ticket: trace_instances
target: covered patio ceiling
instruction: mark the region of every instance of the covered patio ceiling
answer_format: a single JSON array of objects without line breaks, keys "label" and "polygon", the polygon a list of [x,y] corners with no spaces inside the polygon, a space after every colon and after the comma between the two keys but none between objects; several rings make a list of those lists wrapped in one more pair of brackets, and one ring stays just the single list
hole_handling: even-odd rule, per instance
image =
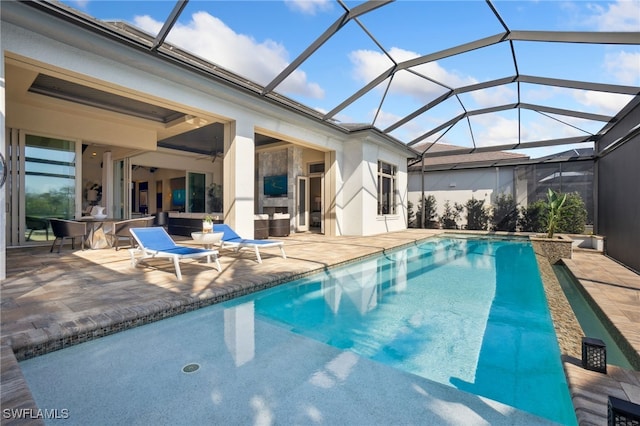
[{"label": "covered patio ceiling", "polygon": [[[104,11],[77,10],[77,2],[36,1],[29,4],[155,56],[194,69],[272,103],[276,103],[348,132],[369,128],[414,149],[418,157],[511,150],[531,156],[544,156],[553,151],[590,147],[615,125],[640,99],[640,5],[637,1],[595,2],[590,15],[578,2],[572,12],[554,8],[556,14],[526,12],[531,3],[515,1],[487,1],[453,2],[425,1],[307,2],[320,4],[323,10],[305,18],[306,33],[287,34],[277,23],[287,16],[278,2],[192,2],[181,0],[174,3],[145,1],[133,2],[135,10],[117,19],[105,19]],[[266,72],[251,72],[252,68],[221,54],[215,47],[189,42],[185,34],[207,37],[206,30],[197,32],[199,19],[215,18],[226,25],[229,43],[249,29],[240,28],[243,17],[273,11],[256,32],[262,39],[243,45],[250,50],[235,52],[236,56],[270,55],[263,46],[282,38],[281,47],[294,58],[276,63]],[[209,20],[211,36],[218,40],[222,35]],[[432,149],[438,143],[458,147],[452,150]],[[558,2],[533,2],[549,9]],[[110,17],[118,16],[115,2]],[[180,145],[179,138],[167,144]],[[330,86],[329,80],[341,80]],[[194,148],[204,153],[206,147]]]}]

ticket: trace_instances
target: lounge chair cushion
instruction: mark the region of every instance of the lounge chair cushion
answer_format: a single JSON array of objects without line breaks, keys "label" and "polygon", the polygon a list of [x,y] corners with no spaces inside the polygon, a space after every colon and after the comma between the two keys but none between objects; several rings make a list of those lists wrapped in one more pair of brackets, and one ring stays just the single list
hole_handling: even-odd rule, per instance
[{"label": "lounge chair cushion", "polygon": [[[168,258],[172,259],[175,267],[177,277],[180,281],[182,278],[179,261],[183,259],[189,259],[207,257],[208,261],[213,257],[215,261],[218,271],[221,271],[221,266],[219,262],[217,250],[213,250],[177,245],[163,227],[145,227],[143,228],[130,228],[130,232],[138,244],[138,248],[134,249],[129,249],[131,256],[132,265],[136,265],[141,260],[147,258]],[[142,255],[139,257],[135,256]]]},{"label": "lounge chair cushion", "polygon": [[282,258],[286,258],[286,254],[284,250],[284,241],[263,239],[262,240],[250,239],[245,239],[238,235],[229,225],[223,224],[214,224],[213,232],[222,232],[223,236],[221,242],[221,248],[228,246],[236,248],[237,251],[244,248],[254,249],[258,263],[262,263],[260,252],[260,248],[276,247],[280,248]]}]

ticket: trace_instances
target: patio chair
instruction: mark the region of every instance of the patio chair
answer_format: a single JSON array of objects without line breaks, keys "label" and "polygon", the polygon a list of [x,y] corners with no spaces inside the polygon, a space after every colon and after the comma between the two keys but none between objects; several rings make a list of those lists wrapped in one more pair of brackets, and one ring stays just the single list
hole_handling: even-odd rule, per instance
[{"label": "patio chair", "polygon": [[153,215],[148,217],[131,219],[114,222],[107,235],[108,235],[111,241],[111,245],[117,250],[119,250],[119,242],[122,238],[128,240],[131,248],[135,247],[135,241],[129,230],[132,228],[139,228],[151,226],[155,218]]},{"label": "patio chair", "polygon": [[29,233],[26,239],[28,241],[30,240],[32,235],[34,231],[44,230],[46,234],[46,240],[49,241],[49,235],[48,231],[49,225],[49,220],[45,218],[31,217],[33,216],[26,216],[26,228],[29,229]]},{"label": "patio chair", "polygon": [[[218,271],[222,270],[218,257],[218,251],[177,245],[163,227],[145,227],[143,228],[130,228],[129,231],[138,244],[138,247],[129,249],[132,265],[135,267],[140,260],[151,258],[167,258],[173,261],[178,280],[182,280],[181,272],[179,262],[184,259],[195,259],[207,257],[207,262],[210,262],[212,256],[214,258]],[[141,254],[141,257],[136,258],[136,254]]]},{"label": "patio chair", "polygon": [[65,238],[72,238],[72,249],[75,249],[75,238],[80,238],[83,251],[84,249],[84,241],[87,234],[87,223],[61,219],[52,218],[48,219],[55,238],[49,252],[52,252],[58,240],[60,240],[60,243],[58,247],[58,253],[59,253]]},{"label": "patio chair", "polygon": [[258,263],[262,263],[260,252],[260,248],[279,247],[281,252],[282,258],[286,259],[283,241],[262,239],[263,240],[249,239],[242,239],[229,225],[223,224],[213,224],[213,232],[223,232],[223,236],[220,244],[220,248],[229,247],[235,248],[236,252],[243,248],[254,249]]}]

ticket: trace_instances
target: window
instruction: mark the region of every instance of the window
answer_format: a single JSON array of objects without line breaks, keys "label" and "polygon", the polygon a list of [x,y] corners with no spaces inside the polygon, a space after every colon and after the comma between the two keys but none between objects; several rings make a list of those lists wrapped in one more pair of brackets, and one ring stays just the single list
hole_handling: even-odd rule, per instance
[{"label": "window", "polygon": [[314,164],[309,164],[309,174],[320,173],[324,173],[325,169],[325,167],[324,163],[312,163]]},{"label": "window", "polygon": [[50,217],[70,219],[75,218],[76,180],[76,152],[75,143],[71,141],[31,135],[26,135],[25,156],[25,200],[26,216],[30,218],[45,218]]},{"label": "window", "polygon": [[396,186],[396,175],[397,167],[381,161],[378,161],[378,215],[392,214],[396,214],[396,204],[395,200]]}]

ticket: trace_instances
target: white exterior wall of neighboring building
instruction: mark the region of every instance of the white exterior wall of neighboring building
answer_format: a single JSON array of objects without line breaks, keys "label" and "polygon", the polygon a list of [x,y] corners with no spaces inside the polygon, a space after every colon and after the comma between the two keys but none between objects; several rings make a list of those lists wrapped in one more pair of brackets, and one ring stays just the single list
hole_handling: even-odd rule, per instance
[{"label": "white exterior wall of neighboring building", "polygon": [[[485,200],[485,207],[492,205],[499,194],[510,194],[520,199],[520,195],[515,193],[515,182],[514,167],[502,167],[498,168],[489,168],[462,170],[436,171],[424,172],[424,183],[425,197],[432,195],[436,198],[437,214],[442,214],[445,202],[449,201],[451,205],[458,203],[464,205],[470,199]],[[415,214],[422,193],[420,172],[411,172],[409,176],[409,199],[413,204]],[[523,200],[526,202],[526,193]]]}]

